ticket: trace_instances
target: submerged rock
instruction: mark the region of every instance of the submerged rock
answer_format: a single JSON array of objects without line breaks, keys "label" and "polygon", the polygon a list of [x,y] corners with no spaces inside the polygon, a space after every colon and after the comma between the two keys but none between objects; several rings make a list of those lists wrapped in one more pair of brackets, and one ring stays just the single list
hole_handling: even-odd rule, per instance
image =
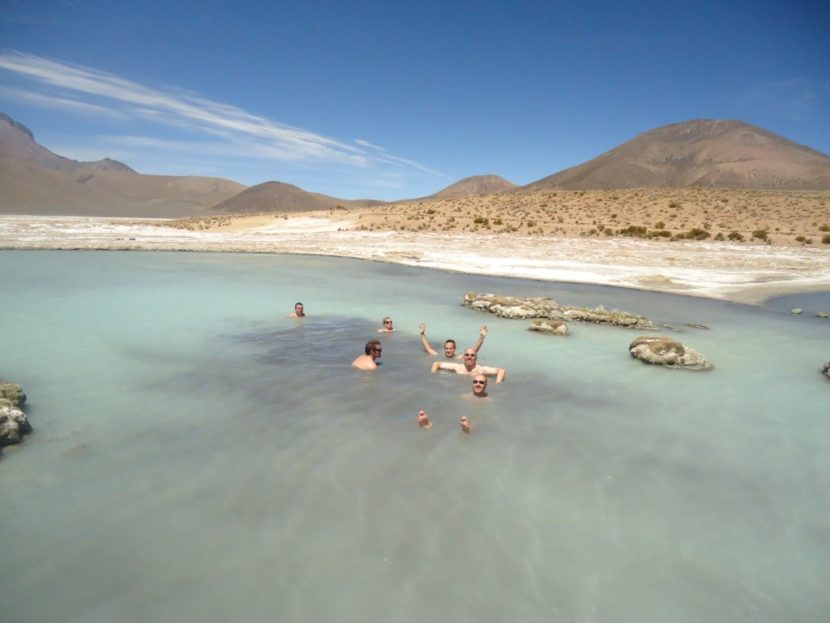
[{"label": "submerged rock", "polygon": [[558,320],[542,319],[534,319],[529,329],[530,331],[541,332],[556,335],[567,335],[570,333],[566,322]]},{"label": "submerged rock", "polygon": [[628,346],[631,356],[647,363],[678,369],[699,370],[710,370],[714,365],[707,361],[700,353],[669,337],[663,336],[644,336],[636,339]]},{"label": "submerged rock", "polygon": [[800,308],[793,308],[790,313],[796,315],[797,315],[801,314],[803,310]]},{"label": "submerged rock", "polygon": [[28,420],[25,414],[18,408],[9,404],[0,404],[0,446],[4,446],[18,443],[22,440],[22,436],[31,430]]},{"label": "submerged rock", "polygon": [[649,319],[643,316],[616,310],[607,310],[602,306],[593,309],[581,307],[563,306],[560,310],[551,314],[550,318],[561,318],[567,320],[610,325],[634,329],[651,329],[655,328]]},{"label": "submerged rock", "polygon": [[830,318],[830,313],[822,311],[820,311],[816,313],[816,317],[824,319],[826,319]]},{"label": "submerged rock", "polygon": [[20,385],[0,380],[0,447],[21,442],[23,435],[31,431],[31,427],[26,416],[20,408],[25,402],[27,397]]},{"label": "submerged rock", "polygon": [[481,311],[487,311],[506,318],[547,318],[552,310],[559,308],[559,304],[554,300],[548,297],[515,297],[473,292],[467,292],[464,297],[463,305]]},{"label": "submerged rock", "polygon": [[469,292],[464,295],[463,305],[479,311],[486,311],[503,318],[514,319],[524,319],[533,318],[563,321],[576,321],[596,323],[638,329],[654,329],[653,325],[649,319],[643,316],[615,310],[607,310],[601,306],[594,309],[583,307],[561,305],[550,297],[515,297],[474,292]]},{"label": "submerged rock", "polygon": [[27,398],[21,386],[17,384],[0,380],[0,399],[4,398],[10,401],[14,406],[18,407],[24,404]]}]

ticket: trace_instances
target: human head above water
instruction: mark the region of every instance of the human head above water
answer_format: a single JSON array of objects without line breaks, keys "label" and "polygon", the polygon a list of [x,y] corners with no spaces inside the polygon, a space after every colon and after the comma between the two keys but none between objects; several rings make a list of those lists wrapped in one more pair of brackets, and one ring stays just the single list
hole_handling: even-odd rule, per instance
[{"label": "human head above water", "polygon": [[488,383],[487,377],[482,374],[478,374],[473,377],[473,384],[472,388],[473,394],[481,396],[486,395],[486,390]]},{"label": "human head above water", "polygon": [[388,329],[392,329],[393,323],[392,318],[388,316],[385,316],[382,320],[382,322],[384,326],[384,328]]},{"label": "human head above water", "polygon": [[451,358],[455,356],[457,346],[455,340],[451,339],[447,339],[444,343],[444,352],[446,357]]},{"label": "human head above water", "polygon": [[471,370],[476,367],[477,361],[477,354],[474,349],[466,349],[463,355],[463,359],[465,367],[469,370]]},{"label": "human head above water", "polygon": [[381,344],[380,340],[374,339],[368,341],[365,346],[365,354],[370,356],[374,354],[379,357],[382,350]]},{"label": "human head above water", "polygon": [[304,306],[302,302],[296,302],[294,306],[294,311],[297,316],[303,316],[304,314]]}]

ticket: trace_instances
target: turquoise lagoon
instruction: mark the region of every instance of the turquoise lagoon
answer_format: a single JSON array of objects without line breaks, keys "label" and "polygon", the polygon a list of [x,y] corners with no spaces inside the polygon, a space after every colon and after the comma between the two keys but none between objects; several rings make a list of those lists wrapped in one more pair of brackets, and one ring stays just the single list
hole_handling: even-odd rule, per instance
[{"label": "turquoise lagoon", "polygon": [[[3,286],[0,376],[25,385],[34,432],[21,447],[4,450],[0,464],[0,524],[5,538],[0,567],[3,623],[55,622],[596,621],[804,621],[826,620],[830,605],[830,383],[817,371],[830,357],[830,322],[788,314],[789,307],[830,307],[827,294],[789,297],[760,308],[618,289],[453,274],[367,262],[306,256],[80,252],[0,252]],[[644,365],[628,357],[627,345],[638,334],[610,327],[575,325],[567,339],[531,334],[525,321],[501,320],[458,305],[467,290],[552,296],[564,303],[624,309],[679,327],[690,321],[712,327],[676,335],[716,363],[712,373],[677,372]],[[506,383],[491,386],[492,402],[464,401],[470,379],[449,374],[432,375],[416,334],[422,320],[435,347],[447,336],[471,345],[482,322],[491,327],[480,360],[509,370]],[[385,363],[377,373],[358,373],[348,366],[388,313],[401,331],[383,338]],[[433,428],[420,431],[415,418],[420,407],[431,413]],[[310,316],[301,322],[286,317],[300,299]],[[461,414],[473,421],[473,435],[459,432]]]}]

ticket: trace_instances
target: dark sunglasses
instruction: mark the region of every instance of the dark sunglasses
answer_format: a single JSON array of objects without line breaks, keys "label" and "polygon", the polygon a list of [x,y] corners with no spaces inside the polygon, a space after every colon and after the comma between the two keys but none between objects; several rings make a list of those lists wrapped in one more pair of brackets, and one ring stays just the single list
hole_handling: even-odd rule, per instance
[{"label": "dark sunglasses", "polygon": [[476,385],[486,385],[487,382],[485,381],[473,381],[473,384]]},{"label": "dark sunglasses", "polygon": [[476,354],[474,353],[466,353],[462,356],[467,357],[476,357]]}]

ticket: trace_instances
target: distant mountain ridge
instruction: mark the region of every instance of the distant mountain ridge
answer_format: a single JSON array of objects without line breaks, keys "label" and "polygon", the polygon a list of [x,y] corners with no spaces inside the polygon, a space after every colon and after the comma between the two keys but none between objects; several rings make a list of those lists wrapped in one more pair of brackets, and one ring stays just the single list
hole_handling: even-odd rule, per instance
[{"label": "distant mountain ridge", "polygon": [[[144,175],[109,157],[93,162],[81,162],[57,155],[36,142],[30,128],[0,112],[0,213],[151,217],[195,216],[218,212],[233,213],[308,211],[344,206],[368,206],[387,203],[379,200],[347,200],[307,191],[286,182],[268,182],[248,188],[228,179],[191,176]],[[523,192],[551,189],[582,190],[648,187],[718,187],[795,190],[830,190],[830,157],[758,127],[740,121],[694,120],[653,129],[587,162],[520,187],[497,175],[482,175],[465,178],[424,199],[454,199],[474,195]]]},{"label": "distant mountain ridge", "polygon": [[489,174],[491,175],[481,175],[464,178],[455,183],[428,197],[431,199],[447,199],[482,194],[493,194],[516,188],[515,184],[497,175]]},{"label": "distant mountain ridge", "polygon": [[151,217],[173,217],[203,214],[213,205],[243,190],[245,186],[227,179],[190,176],[141,175],[125,164],[109,158],[91,162],[81,162],[58,155],[37,143],[31,129],[0,112],[0,213]]},{"label": "distant mountain ridge", "polygon": [[585,163],[562,171],[522,187],[526,190],[540,190],[554,188],[577,190],[598,190],[643,187],[720,187],[766,189],[821,190],[830,189],[830,157],[761,128],[740,121],[692,120],[651,130]]}]

